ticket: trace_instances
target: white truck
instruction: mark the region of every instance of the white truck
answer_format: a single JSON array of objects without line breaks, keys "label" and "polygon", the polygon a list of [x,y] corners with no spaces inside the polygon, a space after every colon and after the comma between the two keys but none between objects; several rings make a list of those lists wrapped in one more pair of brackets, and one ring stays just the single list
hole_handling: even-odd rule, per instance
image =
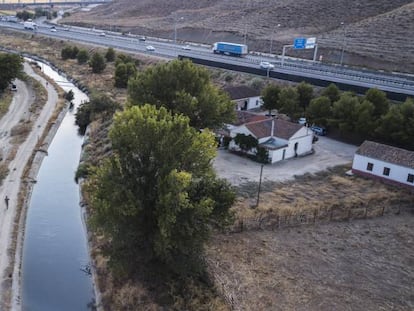
[{"label": "white truck", "polygon": [[32,30],[36,30],[37,28],[37,24],[35,22],[31,21],[25,21],[24,24],[24,29]]}]

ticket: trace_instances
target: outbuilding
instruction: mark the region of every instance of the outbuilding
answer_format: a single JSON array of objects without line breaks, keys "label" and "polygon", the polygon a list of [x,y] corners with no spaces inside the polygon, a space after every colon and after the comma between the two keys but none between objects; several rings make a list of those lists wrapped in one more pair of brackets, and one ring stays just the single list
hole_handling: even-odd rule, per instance
[{"label": "outbuilding", "polygon": [[358,175],[369,177],[385,181],[386,182],[410,188],[410,189],[414,190],[414,152],[407,150],[379,143],[371,141],[365,141],[357,150],[354,156],[352,168],[352,172]]},{"label": "outbuilding", "polygon": [[261,98],[260,91],[244,85],[239,86],[233,86],[224,88],[224,90],[235,104],[235,110],[249,110],[257,108],[260,108],[263,103]]}]

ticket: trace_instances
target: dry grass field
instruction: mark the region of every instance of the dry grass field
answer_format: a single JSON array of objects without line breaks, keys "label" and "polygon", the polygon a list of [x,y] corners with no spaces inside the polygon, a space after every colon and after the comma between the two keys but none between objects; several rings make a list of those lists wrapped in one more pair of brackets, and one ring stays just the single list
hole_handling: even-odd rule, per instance
[{"label": "dry grass field", "polygon": [[[216,235],[208,248],[208,263],[217,287],[232,305],[233,310],[359,310],[412,310],[414,306],[413,286],[414,280],[414,194],[370,180],[343,174],[349,168],[339,167],[330,171],[311,176],[302,176],[291,182],[265,185],[260,206],[252,210],[249,198],[255,195],[248,184],[238,190],[241,196],[234,208],[236,219],[256,219],[265,216],[276,219],[276,215],[293,216],[316,210],[320,212],[335,206],[337,210],[352,211],[355,216],[364,206],[369,208],[368,219],[339,222],[319,221],[312,225],[288,226],[278,229],[274,226],[267,230],[261,230],[254,226],[249,229],[245,222],[244,231]],[[375,217],[384,207],[387,215],[383,217]]]},{"label": "dry grass field", "polygon": [[[256,0],[242,0],[238,1],[220,0],[185,1],[181,0],[168,1],[155,0],[116,0],[111,3],[99,6],[87,12],[79,12],[62,21],[73,24],[94,25],[104,28],[142,34],[158,36],[173,39],[176,24],[178,39],[206,43],[218,41],[243,42],[245,35],[250,48],[257,51],[270,52],[270,41],[273,40],[273,53],[281,54],[283,45],[292,44],[294,37],[317,37],[323,60],[338,63],[342,46],[345,47],[345,63],[381,69],[414,72],[414,62],[413,58],[414,44],[410,38],[414,32],[414,2],[410,0],[339,0],[335,1],[321,0],[284,0],[278,1]],[[291,55],[301,55],[296,52]]]}]

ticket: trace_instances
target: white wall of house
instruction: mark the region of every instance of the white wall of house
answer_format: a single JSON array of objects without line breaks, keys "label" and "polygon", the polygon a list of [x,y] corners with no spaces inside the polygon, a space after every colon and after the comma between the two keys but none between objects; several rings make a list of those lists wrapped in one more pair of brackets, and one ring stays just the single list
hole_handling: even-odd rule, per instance
[{"label": "white wall of house", "polygon": [[274,150],[269,150],[269,156],[271,163],[275,163],[282,160],[286,159],[286,152],[287,148],[285,147],[283,148],[282,148]]},{"label": "white wall of house", "polygon": [[[235,138],[237,134],[243,134],[247,136],[250,135],[254,137],[255,137],[247,128],[245,125],[240,125],[242,126],[234,127],[234,128],[230,130],[230,136],[234,139],[234,136]],[[234,150],[241,150],[237,144],[235,144],[234,140],[232,140],[231,141],[229,144],[229,149]],[[252,153],[251,151],[250,153]]]},{"label": "white wall of house", "polygon": [[[261,107],[263,103],[263,102],[260,96],[257,96],[253,97],[242,99],[235,100],[237,106],[236,109],[239,110],[249,110]],[[247,102],[247,106],[246,104]]]},{"label": "white wall of house", "polygon": [[[298,131],[290,138],[288,147],[286,151],[285,158],[291,158],[296,156],[297,155],[299,156],[308,154],[312,151],[312,147],[313,133],[310,129],[306,127],[303,127]],[[295,150],[295,144],[296,146],[296,153]]]},{"label": "white wall of house", "polygon": [[[362,172],[362,173],[374,175],[379,177],[414,187],[414,183],[408,182],[408,174],[414,175],[414,169],[412,169],[394,164],[371,158],[361,155],[355,153],[352,168],[353,170],[357,170]],[[389,176],[383,175],[385,167],[390,169],[389,172]],[[368,163],[372,163],[372,171],[367,169]]]}]

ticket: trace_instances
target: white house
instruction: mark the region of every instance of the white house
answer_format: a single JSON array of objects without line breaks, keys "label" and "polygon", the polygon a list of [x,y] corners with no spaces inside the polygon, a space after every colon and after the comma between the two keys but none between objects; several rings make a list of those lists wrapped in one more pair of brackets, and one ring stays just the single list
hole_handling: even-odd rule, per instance
[{"label": "white house", "polygon": [[[308,128],[297,123],[294,123],[280,119],[270,118],[263,120],[250,122],[234,128],[230,129],[230,135],[233,139],[238,134],[250,135],[254,137],[258,140],[260,146],[266,148],[269,154],[269,160],[272,163],[298,156],[302,156],[312,152],[312,144],[314,133]],[[229,145],[229,149],[240,150],[236,143],[232,140]],[[255,149],[250,152],[255,154]]]},{"label": "white house", "polygon": [[229,94],[232,101],[235,102],[235,110],[249,110],[257,108],[260,108],[263,103],[259,91],[244,85],[239,86],[233,86],[224,88],[224,91]]},{"label": "white house", "polygon": [[352,168],[352,172],[359,175],[376,178],[387,182],[404,186],[414,190],[414,152],[403,149],[382,144],[370,141],[365,141],[357,150],[354,156]]}]

